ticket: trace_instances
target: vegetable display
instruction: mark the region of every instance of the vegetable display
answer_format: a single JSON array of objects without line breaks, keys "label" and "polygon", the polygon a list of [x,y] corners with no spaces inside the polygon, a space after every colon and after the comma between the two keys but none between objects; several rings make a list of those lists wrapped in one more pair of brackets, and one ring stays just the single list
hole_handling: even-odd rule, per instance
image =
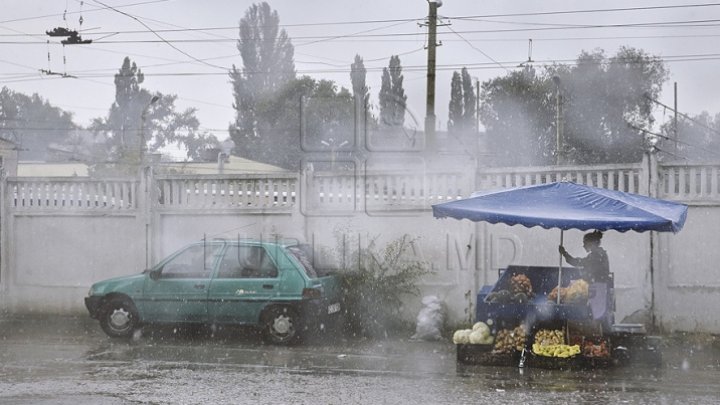
[{"label": "vegetable display", "polygon": [[528,297],[533,294],[533,290],[531,282],[529,278],[524,274],[516,274],[511,278],[510,283],[510,291],[515,294],[520,293],[525,293]]},{"label": "vegetable display", "polygon": [[494,353],[510,353],[513,351],[522,351],[525,346],[527,333],[523,325],[521,325],[511,330],[507,329],[503,329],[498,332],[495,341]]},{"label": "vegetable display", "polygon": [[[587,300],[589,295],[589,285],[585,280],[579,279],[577,280],[572,280],[568,287],[559,289],[560,299],[560,303],[579,303]],[[558,294],[558,287],[555,287],[547,296],[548,300],[552,302],[557,302]]]},{"label": "vegetable display", "polygon": [[503,304],[507,303],[512,304],[522,304],[527,303],[534,294],[532,285],[530,279],[524,274],[515,274],[510,280],[509,287],[506,289],[502,289],[495,292],[491,292],[486,298],[487,303],[498,303]]},{"label": "vegetable display", "polygon": [[537,343],[544,346],[565,344],[564,334],[562,330],[556,330],[540,329],[535,335],[534,343]]},{"label": "vegetable display", "polygon": [[534,343],[532,347],[533,353],[542,356],[551,357],[566,358],[574,356],[580,353],[580,346],[578,345],[555,344],[549,345],[542,345],[538,343]]},{"label": "vegetable display", "polygon": [[587,357],[602,358],[609,357],[610,353],[604,340],[597,344],[594,341],[586,340],[583,344],[582,354]]},{"label": "vegetable display", "polygon": [[495,341],[488,325],[483,322],[476,322],[471,329],[456,330],[453,336],[453,343],[458,344],[490,345]]}]

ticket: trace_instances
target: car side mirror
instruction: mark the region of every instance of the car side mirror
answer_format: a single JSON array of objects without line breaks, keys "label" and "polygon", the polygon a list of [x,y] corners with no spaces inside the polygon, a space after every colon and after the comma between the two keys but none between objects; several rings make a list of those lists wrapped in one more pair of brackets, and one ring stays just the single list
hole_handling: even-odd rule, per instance
[{"label": "car side mirror", "polygon": [[154,269],[149,272],[149,277],[153,280],[158,280],[160,277],[160,269]]}]

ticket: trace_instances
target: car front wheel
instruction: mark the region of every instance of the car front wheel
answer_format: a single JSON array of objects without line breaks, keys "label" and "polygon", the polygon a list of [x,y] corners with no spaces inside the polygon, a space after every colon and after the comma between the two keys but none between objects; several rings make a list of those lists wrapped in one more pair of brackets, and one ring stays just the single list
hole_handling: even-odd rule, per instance
[{"label": "car front wheel", "polygon": [[128,299],[114,298],[106,303],[100,319],[101,327],[108,336],[118,338],[126,338],[131,337],[138,323],[138,315],[134,305]]},{"label": "car front wheel", "polygon": [[264,333],[267,340],[272,344],[285,345],[291,344],[299,341],[300,320],[296,311],[292,308],[283,306],[284,307],[273,307],[269,308],[264,317]]}]

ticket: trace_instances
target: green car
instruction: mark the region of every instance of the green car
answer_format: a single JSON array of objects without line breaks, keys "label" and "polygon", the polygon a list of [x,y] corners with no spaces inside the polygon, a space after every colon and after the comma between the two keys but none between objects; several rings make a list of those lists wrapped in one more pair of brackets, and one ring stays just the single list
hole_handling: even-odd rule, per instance
[{"label": "green car", "polygon": [[333,275],[319,276],[313,266],[307,251],[307,246],[294,243],[267,242],[254,240],[215,240],[188,245],[141,274],[109,279],[93,284],[85,300],[85,304],[92,318],[97,319],[105,333],[112,337],[128,338],[140,325],[160,323],[190,323],[225,325],[252,325],[260,327],[268,341],[275,344],[288,344],[298,342],[304,330],[319,329],[339,321],[341,314],[340,279]]}]

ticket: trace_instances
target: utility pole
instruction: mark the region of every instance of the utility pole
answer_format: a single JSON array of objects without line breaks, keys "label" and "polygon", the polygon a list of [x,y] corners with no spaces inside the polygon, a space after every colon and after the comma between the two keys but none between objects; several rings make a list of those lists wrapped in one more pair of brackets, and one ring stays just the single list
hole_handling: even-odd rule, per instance
[{"label": "utility pole", "polygon": [[428,26],[427,82],[426,116],[425,121],[425,133],[427,142],[427,146],[431,148],[435,146],[436,137],[435,132],[436,118],[434,109],[435,101],[435,78],[437,23],[437,10],[442,4],[442,0],[428,0],[429,7]]}]

